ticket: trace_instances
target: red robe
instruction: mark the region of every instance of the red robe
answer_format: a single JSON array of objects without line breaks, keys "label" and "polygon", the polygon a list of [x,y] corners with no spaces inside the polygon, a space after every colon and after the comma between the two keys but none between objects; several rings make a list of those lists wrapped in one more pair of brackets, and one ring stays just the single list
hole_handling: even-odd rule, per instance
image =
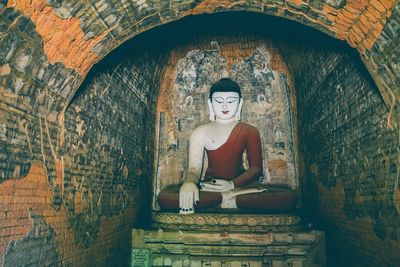
[{"label": "red robe", "polygon": [[[239,122],[233,129],[226,142],[221,146],[215,150],[206,150],[208,161],[208,167],[205,174],[207,181],[210,178],[221,178],[234,181],[235,187],[240,187],[249,184],[258,179],[258,178],[262,173],[262,155],[260,134],[255,127],[243,122]],[[243,166],[243,153],[246,149],[249,168],[246,172]]]}]

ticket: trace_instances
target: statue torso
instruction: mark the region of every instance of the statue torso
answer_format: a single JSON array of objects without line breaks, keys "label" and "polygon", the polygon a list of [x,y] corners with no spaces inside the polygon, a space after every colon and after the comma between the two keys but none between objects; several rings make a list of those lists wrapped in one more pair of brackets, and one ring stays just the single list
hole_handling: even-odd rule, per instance
[{"label": "statue torso", "polygon": [[[238,122],[233,128],[226,139],[225,142],[215,149],[210,149],[209,146],[205,146],[208,159],[208,167],[206,173],[206,177],[214,177],[228,179],[233,179],[245,171],[243,164],[243,153],[249,141],[249,136],[253,136],[254,131],[258,132],[256,128],[244,122]],[[255,163],[248,162],[250,165]],[[256,163],[257,165],[262,163]],[[260,151],[255,152],[259,153]]]},{"label": "statue torso", "polygon": [[205,124],[203,129],[204,133],[204,146],[206,150],[215,150],[219,148],[225,144],[227,142],[236,126],[240,123],[236,122],[229,125],[222,125],[215,122],[210,122],[212,123]]}]

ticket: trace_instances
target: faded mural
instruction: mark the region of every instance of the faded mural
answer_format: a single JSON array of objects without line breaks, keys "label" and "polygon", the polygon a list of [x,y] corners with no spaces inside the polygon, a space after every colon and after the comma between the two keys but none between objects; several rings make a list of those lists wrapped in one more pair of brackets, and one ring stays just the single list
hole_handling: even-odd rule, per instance
[{"label": "faded mural", "polygon": [[184,58],[181,58],[176,66],[176,73],[175,80],[169,90],[169,110],[158,113],[158,157],[156,169],[156,194],[169,185],[175,185],[180,183],[184,180],[188,162],[188,140],[193,129],[202,124],[208,122],[207,98],[210,86],[223,77],[230,77],[241,85],[244,102],[242,116],[242,120],[254,125],[259,129],[262,139],[264,174],[260,179],[262,183],[287,184],[295,190],[298,186],[297,167],[294,150],[294,137],[292,125],[292,115],[290,94],[287,75],[270,69],[270,53],[266,47],[261,46],[256,49],[251,56],[237,61],[228,69],[227,61],[221,56],[218,44],[211,42],[214,49],[189,51]]}]

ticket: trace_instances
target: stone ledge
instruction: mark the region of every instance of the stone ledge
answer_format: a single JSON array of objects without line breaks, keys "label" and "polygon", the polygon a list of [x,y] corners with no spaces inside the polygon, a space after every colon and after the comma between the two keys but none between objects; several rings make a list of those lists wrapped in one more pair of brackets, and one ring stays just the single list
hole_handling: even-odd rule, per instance
[{"label": "stone ledge", "polygon": [[198,213],[187,215],[181,215],[177,213],[155,212],[154,211],[152,228],[159,229],[157,228],[175,230],[199,230],[218,231],[225,230],[233,232],[248,232],[255,231],[259,232],[280,231],[293,231],[302,229],[300,216],[293,214],[256,214],[234,213]]},{"label": "stone ledge", "polygon": [[[273,244],[278,246],[287,245],[308,245],[313,243],[321,237],[322,232],[313,230],[309,231],[293,232],[283,233],[279,232],[257,233],[235,233],[223,231],[218,233],[219,232],[189,231],[165,231],[161,229],[157,229],[153,230],[149,230],[145,231],[145,235],[143,237],[145,243],[166,243],[177,244],[194,245],[200,243],[210,245],[233,245],[231,246],[243,245],[250,246],[269,245]],[[131,233],[135,236],[135,230]]]}]

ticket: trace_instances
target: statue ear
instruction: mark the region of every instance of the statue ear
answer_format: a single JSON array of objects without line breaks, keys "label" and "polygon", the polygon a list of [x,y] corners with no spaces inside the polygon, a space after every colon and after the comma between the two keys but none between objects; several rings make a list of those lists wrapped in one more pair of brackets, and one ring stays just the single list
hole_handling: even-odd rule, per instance
[{"label": "statue ear", "polygon": [[241,113],[243,104],[243,100],[241,97],[240,100],[237,112],[235,115],[235,119],[236,121],[240,121],[241,117]]},{"label": "statue ear", "polygon": [[213,110],[211,101],[209,98],[208,100],[209,116],[209,120],[211,121],[215,121],[215,114]]}]

